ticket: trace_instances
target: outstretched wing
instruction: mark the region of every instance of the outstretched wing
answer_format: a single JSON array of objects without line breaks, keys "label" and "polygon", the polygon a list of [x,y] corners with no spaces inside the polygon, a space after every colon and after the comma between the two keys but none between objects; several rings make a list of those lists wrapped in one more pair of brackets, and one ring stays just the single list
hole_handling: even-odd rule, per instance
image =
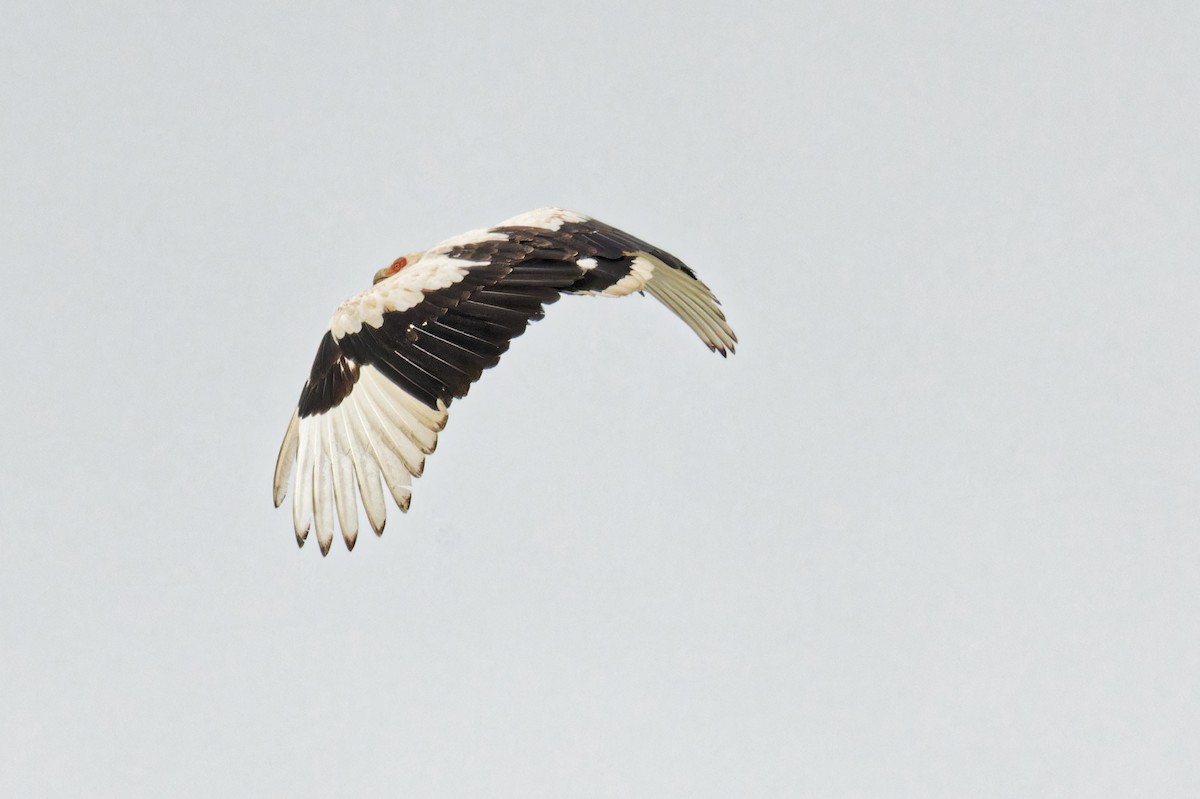
[{"label": "outstretched wing", "polygon": [[325,333],[282,444],[275,471],[274,501],[282,504],[293,465],[296,473],[292,520],[301,546],[314,525],[322,553],[327,553],[333,540],[334,516],[350,549],[357,539],[357,493],[375,532],[381,534],[387,514],[381,482],[402,510],[409,508],[412,477],[421,475],[425,456],[433,451],[452,399],[464,396],[483,370],[495,365],[511,341],[565,292],[619,297],[639,290],[652,294],[684,320],[713,351],[732,352],[737,341],[713,295],[680,260],[620,230],[572,212],[551,208],[524,213],[490,229],[474,231],[446,240],[339,307]]}]

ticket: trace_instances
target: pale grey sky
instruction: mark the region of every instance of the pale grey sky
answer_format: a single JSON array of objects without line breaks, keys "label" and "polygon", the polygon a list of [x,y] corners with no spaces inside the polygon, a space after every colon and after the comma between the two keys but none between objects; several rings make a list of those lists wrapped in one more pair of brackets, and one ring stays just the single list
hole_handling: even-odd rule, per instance
[{"label": "pale grey sky", "polygon": [[[648,2],[589,4],[8,4],[0,30],[0,325],[10,345],[0,453],[0,796],[782,796],[863,797],[1194,796],[1200,793],[1200,359],[1200,140],[1200,13],[1194,4],[830,3],[674,4]],[[654,301],[565,298],[458,404],[405,517],[393,511],[383,539],[365,533],[353,553],[294,547],[289,514],[269,502],[275,452],[330,313],[397,255],[547,203],[568,206],[624,228],[684,258],[720,296],[743,344],[724,362]]]}]

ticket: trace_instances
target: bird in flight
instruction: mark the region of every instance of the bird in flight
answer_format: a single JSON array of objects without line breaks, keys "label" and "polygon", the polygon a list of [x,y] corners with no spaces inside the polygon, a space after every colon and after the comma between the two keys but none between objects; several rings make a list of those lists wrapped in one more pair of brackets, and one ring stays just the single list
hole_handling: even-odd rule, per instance
[{"label": "bird in flight", "polygon": [[425,456],[433,452],[452,400],[464,396],[483,370],[496,365],[512,340],[564,293],[614,297],[647,292],[681,318],[713,352],[733,353],[737,339],[712,292],[681,260],[623,231],[583,215],[560,208],[542,208],[519,215],[497,225],[452,237],[425,251],[407,254],[375,274],[373,286],[344,302],[333,315],[284,436],[274,474],[274,506],[282,505],[293,469],[296,476],[292,506],[295,535],[301,547],[313,526],[322,555],[331,549],[336,519],[348,549],[353,549],[358,533],[358,495],[375,534],[383,532],[386,515],[383,482],[401,511],[408,511],[412,478],[422,474]]}]

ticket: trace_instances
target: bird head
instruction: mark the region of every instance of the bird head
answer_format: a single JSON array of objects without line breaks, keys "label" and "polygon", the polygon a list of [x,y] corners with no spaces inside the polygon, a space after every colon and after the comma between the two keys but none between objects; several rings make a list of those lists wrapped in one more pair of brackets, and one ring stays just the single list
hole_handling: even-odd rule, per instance
[{"label": "bird head", "polygon": [[398,258],[389,266],[376,272],[372,283],[377,283],[396,274],[402,269],[418,261],[422,256],[424,252],[417,252],[405,255]]}]

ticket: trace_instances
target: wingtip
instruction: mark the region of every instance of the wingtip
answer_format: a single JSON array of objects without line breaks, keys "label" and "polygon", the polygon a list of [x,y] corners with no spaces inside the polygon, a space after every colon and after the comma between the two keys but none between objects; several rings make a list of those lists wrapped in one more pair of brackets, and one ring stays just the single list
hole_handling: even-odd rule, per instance
[{"label": "wingtip", "polygon": [[278,454],[273,480],[273,494],[274,504],[276,508],[280,507],[286,494],[290,476],[297,457],[299,440],[298,431],[299,420],[298,411],[294,411],[290,420]]}]

